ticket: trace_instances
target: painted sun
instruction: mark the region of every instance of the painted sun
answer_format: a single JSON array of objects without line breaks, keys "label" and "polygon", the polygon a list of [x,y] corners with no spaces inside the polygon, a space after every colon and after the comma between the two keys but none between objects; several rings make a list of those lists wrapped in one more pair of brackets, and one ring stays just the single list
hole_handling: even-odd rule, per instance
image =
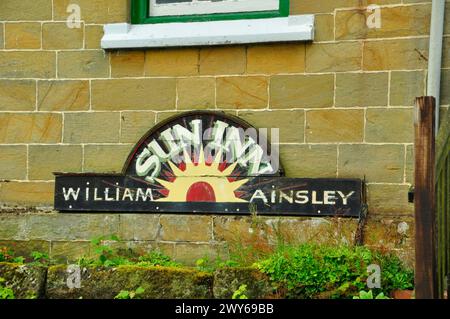
[{"label": "painted sun", "polygon": [[237,161],[222,170],[220,160],[223,156],[219,152],[209,164],[205,159],[203,148],[199,151],[199,158],[196,164],[193,162],[190,155],[184,152],[184,169],[182,169],[170,161],[168,163],[175,177],[174,181],[169,181],[160,179],[156,179],[168,192],[168,196],[163,198],[158,199],[158,201],[165,202],[231,202],[238,203],[247,201],[237,197],[235,193],[241,186],[248,182],[248,179],[235,180],[229,177],[237,166]]}]

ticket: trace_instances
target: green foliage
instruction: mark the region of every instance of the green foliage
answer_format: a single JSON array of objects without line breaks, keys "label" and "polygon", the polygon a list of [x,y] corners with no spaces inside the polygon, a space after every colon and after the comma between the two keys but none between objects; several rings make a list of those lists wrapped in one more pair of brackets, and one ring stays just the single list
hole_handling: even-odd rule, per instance
[{"label": "green foliage", "polygon": [[78,261],[79,266],[96,266],[113,267],[121,265],[128,265],[134,263],[124,257],[118,254],[117,250],[110,246],[121,240],[115,235],[110,235],[108,236],[102,236],[91,240],[92,249],[96,257],[94,258],[81,257]]},{"label": "green foliage", "polygon": [[115,235],[110,235],[108,236],[102,236],[91,240],[91,245],[92,243],[94,253],[97,255],[97,259],[94,263],[95,265],[107,267],[130,264],[124,257],[118,255],[116,250],[109,246],[121,240]]},{"label": "green foliage", "polygon": [[6,247],[0,247],[0,262],[6,262],[22,264],[25,263],[26,260],[29,261],[31,260],[30,264],[38,266],[46,266],[51,265],[52,261],[48,254],[43,252],[35,251],[31,252],[30,256],[26,259],[25,257],[21,256],[15,256],[15,253],[10,249]]},{"label": "green foliage", "polygon": [[33,251],[30,255],[33,261],[31,264],[39,266],[47,266],[51,264],[51,260],[48,254],[46,253],[41,252],[37,251]]},{"label": "green foliage", "polygon": [[370,290],[367,292],[363,290],[362,289],[359,293],[359,296],[353,296],[353,299],[390,299],[389,297],[385,296],[383,292],[381,292],[374,298],[372,290]]},{"label": "green foliage", "polygon": [[25,298],[26,299],[36,299],[38,298],[35,293],[31,292],[27,292]]},{"label": "green foliage", "polygon": [[[390,294],[394,290],[414,289],[414,277],[413,270],[405,268],[401,260],[393,255],[373,251],[366,247],[334,246],[304,244],[297,246],[288,246],[282,241],[275,247],[256,246],[253,236],[248,243],[252,243],[250,250],[240,249],[241,255],[231,255],[229,260],[203,258],[196,260],[196,268],[201,271],[212,272],[219,268],[250,266],[256,260],[253,265],[271,278],[274,286],[279,289],[280,295],[290,298],[351,298],[356,295],[360,299],[366,299],[371,296],[379,299]],[[114,235],[97,237],[91,241],[94,258],[84,257],[78,260],[79,266],[92,266],[115,267],[123,265],[136,265],[144,267],[162,266],[167,267],[182,267],[180,263],[172,261],[170,257],[158,251],[152,251],[140,256],[128,250],[129,254],[124,254],[118,247],[119,238]],[[366,292],[367,268],[370,264],[380,265],[381,271],[381,288]],[[31,253],[32,264],[39,265],[48,265],[52,262],[47,253],[35,251]],[[0,251],[0,261],[24,263],[24,257],[15,257],[12,251],[4,247]],[[134,299],[142,293],[139,288],[135,291],[122,291],[118,294],[117,299]],[[0,282],[0,294],[3,298],[14,296],[10,287],[3,287]],[[235,293],[235,298],[245,298],[246,287],[242,285]],[[255,229],[263,226],[254,224]]]},{"label": "green foliage", "polygon": [[13,263],[23,264],[25,262],[25,258],[21,256],[17,256],[19,257],[15,257],[10,261]]},{"label": "green foliage", "polygon": [[377,293],[383,292],[388,293],[396,289],[402,289],[413,286],[413,272],[404,268],[398,258],[392,255],[385,255],[378,252],[374,252],[365,247],[335,246],[323,246],[304,244],[296,247],[285,246],[280,248],[266,260],[257,263],[258,268],[263,272],[269,275],[272,280],[288,291],[287,296],[295,298],[314,298],[325,292],[331,292],[330,298],[344,298],[349,297],[362,290],[366,287],[367,274],[367,266],[371,264],[378,264],[381,268],[381,289],[376,289]]},{"label": "green foliage", "polygon": [[15,299],[15,296],[13,290],[9,287],[3,285],[3,284],[5,281],[5,279],[4,278],[0,278],[0,299]]},{"label": "green foliage", "polygon": [[179,263],[172,261],[170,257],[158,251],[152,251],[140,257],[139,256],[137,265],[142,266],[153,266],[174,267],[179,267],[183,266]]},{"label": "green foliage", "polygon": [[238,267],[242,265],[238,262],[233,260],[223,260],[219,257],[213,261],[212,261],[207,257],[203,257],[205,258],[198,259],[196,262],[196,268],[201,271],[208,272],[214,272],[216,269],[223,268]]},{"label": "green foliage", "polygon": [[7,262],[12,258],[13,252],[11,250],[6,247],[0,247],[0,262]]},{"label": "green foliage", "polygon": [[77,264],[82,267],[93,266],[95,263],[96,262],[92,259],[85,256],[84,256],[77,258]]},{"label": "green foliage", "polygon": [[196,260],[196,266],[198,270],[206,272],[213,272],[215,269],[214,264],[211,262],[210,261],[208,257],[206,257]]},{"label": "green foliage", "polygon": [[401,290],[405,290],[414,289],[414,271],[411,269],[405,269],[400,259],[393,256],[388,255],[388,256],[378,258],[380,266],[382,270],[382,286],[386,291]]},{"label": "green foliage", "polygon": [[241,264],[238,262],[233,260],[229,260],[221,261],[220,259],[218,260],[217,261],[217,268],[228,268],[237,267],[241,267]]},{"label": "green foliage", "polygon": [[248,299],[248,298],[245,293],[247,292],[247,285],[243,284],[244,285],[240,285],[240,287],[233,293],[232,298],[233,299]]},{"label": "green foliage", "polygon": [[15,256],[14,252],[10,249],[6,247],[0,247],[0,262],[7,262],[23,264],[25,260],[25,258],[21,256],[15,257]]},{"label": "green foliage", "polygon": [[122,290],[113,298],[116,299],[139,299],[141,294],[142,295],[145,291],[145,289],[141,287],[138,287],[137,289],[133,291]]},{"label": "green foliage", "polygon": [[145,267],[157,266],[172,267],[179,267],[182,265],[173,261],[172,261],[170,257],[158,251],[151,251],[141,256],[126,256],[120,253],[118,249],[114,248],[115,244],[120,241],[120,238],[115,235],[108,236],[103,236],[91,240],[92,249],[95,255],[95,258],[82,257],[78,259],[78,264],[81,266],[93,266],[114,267],[126,265],[135,265]]}]

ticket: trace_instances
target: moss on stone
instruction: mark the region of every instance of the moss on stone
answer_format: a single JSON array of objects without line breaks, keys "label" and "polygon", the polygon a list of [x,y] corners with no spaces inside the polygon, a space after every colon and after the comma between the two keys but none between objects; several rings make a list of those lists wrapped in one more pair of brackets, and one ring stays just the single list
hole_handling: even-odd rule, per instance
[{"label": "moss on stone", "polygon": [[27,299],[42,298],[44,297],[45,285],[47,269],[44,267],[12,263],[8,263],[0,262],[0,277],[5,279],[4,285],[11,287],[14,292],[15,297],[18,299]]},{"label": "moss on stone", "polygon": [[213,298],[212,294],[213,276],[209,274],[190,269],[183,269],[171,267],[159,267],[123,266],[115,268],[94,267],[84,268],[81,269],[81,288],[77,289],[68,287],[66,282],[68,277],[67,266],[54,266],[49,268],[47,280],[47,298],[76,299],[80,298],[89,299],[112,299],[122,290],[132,291],[140,287],[144,288],[145,292],[139,296],[144,299],[178,299],[185,298],[189,299],[206,298]]},{"label": "moss on stone", "polygon": [[245,293],[246,296],[251,299],[256,299],[275,298],[275,290],[272,286],[268,277],[257,269],[249,267],[243,267],[241,268],[225,268],[217,270],[214,275],[214,297],[220,299],[231,299],[235,291],[243,284],[247,285],[247,289]]}]

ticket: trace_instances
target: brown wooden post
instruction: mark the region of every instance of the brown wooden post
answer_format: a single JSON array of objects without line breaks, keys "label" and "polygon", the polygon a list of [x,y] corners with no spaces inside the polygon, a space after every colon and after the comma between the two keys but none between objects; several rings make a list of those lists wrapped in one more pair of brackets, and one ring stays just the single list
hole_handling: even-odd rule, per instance
[{"label": "brown wooden post", "polygon": [[436,266],[435,229],[436,225],[435,198],[435,138],[434,134],[435,118],[435,101],[434,97],[425,96],[416,98],[415,105],[415,187],[414,195],[415,217],[415,297],[418,299],[426,299],[437,298]]}]

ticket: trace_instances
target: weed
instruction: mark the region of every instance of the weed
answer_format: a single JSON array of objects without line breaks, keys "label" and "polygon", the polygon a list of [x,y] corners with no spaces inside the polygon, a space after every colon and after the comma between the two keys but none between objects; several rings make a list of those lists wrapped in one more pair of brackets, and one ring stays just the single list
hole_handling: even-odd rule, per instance
[{"label": "weed", "polygon": [[403,266],[398,258],[392,255],[372,251],[364,247],[338,246],[329,246],[304,244],[299,246],[292,247],[286,246],[278,250],[267,259],[257,263],[257,267],[281,287],[287,289],[287,297],[296,298],[314,298],[322,293],[329,292],[329,298],[347,298],[362,290],[366,287],[367,274],[367,266],[373,263],[381,266],[381,289],[375,289],[377,293],[388,293],[396,289],[402,289],[413,286],[413,272]]},{"label": "weed", "polygon": [[0,278],[0,299],[15,299],[15,296],[13,291],[12,288],[8,287],[9,286],[4,286],[4,284],[2,284],[6,281],[4,278]]},{"label": "weed", "polygon": [[30,255],[33,261],[30,264],[38,266],[47,266],[51,264],[52,262],[52,261],[47,253],[45,253],[37,251],[33,251]]},{"label": "weed", "polygon": [[139,256],[137,265],[142,266],[155,266],[176,267],[181,267],[181,264],[176,262],[172,261],[170,257],[158,251],[152,251],[140,257]]},{"label": "weed", "polygon": [[16,257],[13,251],[10,249],[6,247],[0,247],[0,262],[7,262],[23,264],[25,260],[25,258],[21,256]]},{"label": "weed", "polygon": [[361,291],[360,291],[358,296],[353,296],[353,299],[390,299],[389,297],[385,296],[383,292],[380,293],[374,298],[372,290],[370,290],[367,292],[363,290]]},{"label": "weed", "polygon": [[247,292],[247,285],[243,284],[244,285],[240,285],[240,287],[233,293],[232,298],[233,299],[248,299],[248,298],[245,293]]},{"label": "weed", "polygon": [[122,290],[113,298],[116,299],[140,299],[140,295],[142,295],[145,291],[145,289],[141,287],[138,287],[137,289],[133,291]]}]

